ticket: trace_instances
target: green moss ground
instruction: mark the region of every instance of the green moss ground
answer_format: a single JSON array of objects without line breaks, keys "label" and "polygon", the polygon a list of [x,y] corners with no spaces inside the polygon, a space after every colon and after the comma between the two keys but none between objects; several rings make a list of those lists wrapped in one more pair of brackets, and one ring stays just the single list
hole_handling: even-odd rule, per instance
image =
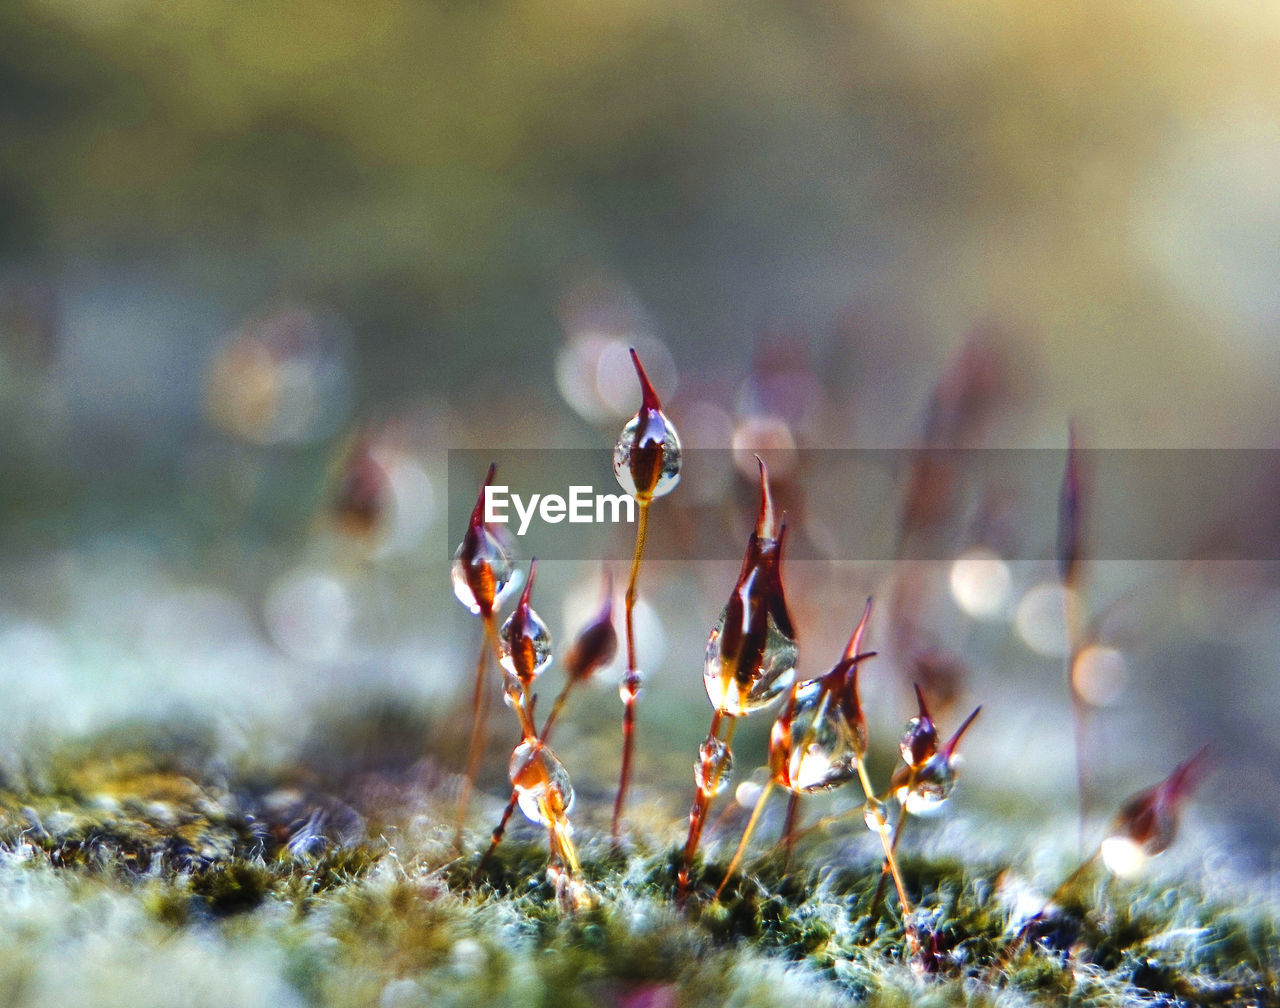
[{"label": "green moss ground", "polygon": [[[718,905],[695,899],[682,911],[673,900],[675,851],[639,837],[625,858],[588,839],[582,853],[596,906],[567,918],[545,876],[545,848],[531,831],[518,830],[477,879],[478,850],[457,857],[450,847],[449,801],[408,777],[365,796],[327,793],[301,773],[242,776],[219,769],[200,739],[159,740],[124,733],[60,751],[0,792],[0,914],[0,1001],[6,1004],[208,1004],[638,1006],[906,1004],[1280,1004],[1275,918],[1264,902],[1239,906],[1200,890],[1196,881],[1126,884],[1091,875],[1064,897],[1037,929],[1038,943],[1010,949],[1012,893],[1031,884],[1011,865],[904,851],[903,876],[918,901],[917,925],[937,936],[929,955],[909,955],[896,905],[874,926],[868,914],[880,867],[866,844],[834,863],[825,848],[801,846],[789,871],[777,856],[758,858]],[[725,864],[718,857],[698,867],[703,892],[719,884]]]}]

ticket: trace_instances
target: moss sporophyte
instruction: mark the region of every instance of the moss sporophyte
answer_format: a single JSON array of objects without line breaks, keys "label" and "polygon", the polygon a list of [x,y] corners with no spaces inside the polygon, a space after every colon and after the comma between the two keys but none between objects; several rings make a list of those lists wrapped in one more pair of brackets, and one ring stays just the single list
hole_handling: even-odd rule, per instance
[{"label": "moss sporophyte", "polygon": [[[788,562],[784,475],[758,461],[758,498],[740,569],[719,615],[706,610],[680,664],[698,660],[712,721],[704,740],[679,761],[696,785],[687,822],[652,795],[623,815],[637,751],[636,698],[640,684],[635,613],[651,506],[679,476],[680,444],[636,358],[642,405],[613,452],[618,479],[637,508],[636,544],[621,606],[610,569],[571,643],[560,647],[537,560],[519,567],[503,524],[485,520],[488,468],[452,563],[453,590],[481,629],[473,681],[454,673],[470,714],[467,747],[430,746],[438,711],[340,710],[296,766],[232,768],[209,741],[140,742],[136,731],[57,753],[26,781],[8,764],[0,789],[0,911],[17,918],[38,886],[63,885],[78,908],[64,922],[67,935],[84,934],[83,914],[133,898],[145,920],[114,912],[133,941],[171,950],[192,935],[202,955],[272,943],[290,981],[285,1003],[360,1004],[766,1005],[1041,1004],[1280,1006],[1274,907],[1237,906],[1188,880],[1153,880],[1153,861],[1170,848],[1210,759],[1203,750],[1125,802],[1080,856],[1047,848],[1035,871],[992,841],[998,831],[959,823],[959,749],[992,727],[926,676],[902,684],[902,732],[878,729],[871,680],[893,663],[876,649],[881,629],[909,671],[927,671],[918,627],[903,631],[904,591],[884,602],[822,595],[815,607]],[[578,692],[622,651],[623,725],[593,751],[613,753],[623,768],[613,803],[575,767],[583,737],[568,730]],[[365,444],[350,449],[333,508],[344,529],[362,536],[379,521],[381,477]],[[1084,481],[1070,455],[1063,496],[1058,580],[1080,588]],[[734,780],[733,728],[769,712],[766,766]],[[933,439],[973,414],[961,371],[948,377],[929,424]],[[23,929],[0,933],[0,992],[23,991],[36,975],[20,958]],[[820,675],[801,670],[798,639],[821,639],[825,619],[846,642]],[[508,782],[497,795],[475,782],[501,759]],[[930,838],[905,824],[941,812],[947,823]],[[926,508],[918,482],[907,528],[919,535]],[[512,715],[491,726],[488,696],[499,690]],[[802,815],[827,794],[836,808],[807,826]],[[785,817],[770,819],[768,800],[779,789],[789,796]],[[516,811],[533,825],[505,839]],[[550,706],[539,706],[537,692],[558,679]],[[1091,639],[1082,622],[1072,649]]]},{"label": "moss sporophyte", "polygon": [[[655,858],[641,849],[623,850],[623,816],[636,743],[636,700],[640,685],[634,615],[652,501],[675,487],[681,464],[679,440],[634,352],[642,404],[613,451],[614,471],[638,510],[635,546],[624,599],[621,774],[611,822],[612,853],[602,860],[580,857],[568,818],[576,800],[568,771],[548,743],[573,688],[609,662],[619,644],[613,624],[613,585],[607,571],[601,607],[564,655],[565,681],[541,729],[535,721],[532,685],[551,661],[551,633],[530,606],[537,565],[531,563],[521,598],[508,620],[488,635],[504,674],[504,697],[519,721],[521,740],[510,758],[511,800],[484,853],[462,883],[499,896],[515,882],[507,866],[524,848],[504,859],[497,848],[514,808],[549,832],[548,893],[561,911],[595,920],[617,900],[671,899],[680,920],[716,936],[752,935],[826,963],[886,961],[908,964],[917,976],[976,978],[993,987],[1079,989],[1079,982],[1065,978],[1071,957],[1088,956],[1078,928],[1057,918],[1097,865],[1124,879],[1171,843],[1178,813],[1203,771],[1202,755],[1178,768],[1168,780],[1126,802],[1103,842],[1030,917],[973,888],[983,871],[976,866],[934,867],[902,846],[906,823],[912,816],[933,814],[953,800],[958,774],[957,752],[982,709],[974,708],[943,741],[922,684],[913,684],[916,709],[895,746],[902,760],[883,788],[875,787],[867,764],[871,739],[859,690],[859,673],[877,654],[867,647],[873,607],[869,598],[837,662],[824,675],[797,675],[798,634],[784,591],[787,524],[777,510],[766,464],[758,458],[759,504],[739,574],[706,643],[702,681],[712,709],[711,726],[694,759],[694,794],[683,848]],[[751,811],[734,853],[723,867],[700,859],[700,845],[718,798],[727,791],[734,771],[733,733],[739,719],[774,709],[764,784],[749,795],[740,787],[738,803]],[[879,860],[861,868],[845,860],[837,870],[796,860],[796,846],[831,820],[799,829],[802,796],[833,791],[855,780],[863,793],[854,809],[879,846]],[[484,501],[494,502],[491,469],[454,567],[460,598],[489,623],[496,623],[502,586],[514,580],[508,549],[485,522]],[[1063,583],[1075,587],[1080,579],[1082,491],[1073,442],[1063,486],[1059,563]],[[779,849],[751,862],[747,852],[775,787],[790,796]],[[975,408],[958,389],[967,379],[962,367],[943,391],[957,402],[931,415],[930,437],[943,440],[950,425],[968,423]],[[917,479],[903,529],[915,535],[925,512],[936,513]],[[799,923],[809,915],[830,914],[832,896],[839,896],[843,924],[823,924],[822,937]],[[1077,935],[1067,960],[1056,945],[1063,927]],[[1263,988],[1270,968],[1258,960],[1259,985],[1230,987],[1232,993]],[[849,937],[834,945],[835,927]],[[897,910],[884,899],[892,886]]]}]

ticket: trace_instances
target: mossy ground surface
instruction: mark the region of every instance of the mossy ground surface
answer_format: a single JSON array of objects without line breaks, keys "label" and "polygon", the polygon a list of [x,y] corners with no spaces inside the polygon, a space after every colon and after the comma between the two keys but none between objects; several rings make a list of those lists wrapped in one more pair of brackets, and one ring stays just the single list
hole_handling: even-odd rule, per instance
[{"label": "mossy ground surface", "polygon": [[1016,890],[1036,889],[1013,865],[904,851],[902,866],[925,947],[912,953],[894,900],[877,922],[869,914],[881,869],[869,850],[834,863],[803,842],[788,866],[776,852],[750,859],[748,875],[730,882],[720,903],[705,898],[724,876],[721,854],[698,866],[697,897],[680,909],[674,898],[675,849],[637,836],[626,856],[613,854],[602,840],[584,844],[584,868],[595,905],[574,915],[562,914],[545,871],[545,844],[530,830],[517,830],[477,876],[482,832],[469,834],[476,847],[459,856],[452,848],[451,802],[420,774],[386,775],[337,795],[304,773],[236,776],[189,740],[138,748],[122,734],[59,752],[37,773],[0,791],[1,902],[0,998],[5,1004],[368,1005],[612,1005],[627,1006],[908,1004],[1278,1004],[1276,920],[1264,902],[1244,907],[1186,884],[1123,883],[1088,874],[1034,927],[1034,941],[1014,946]]}]

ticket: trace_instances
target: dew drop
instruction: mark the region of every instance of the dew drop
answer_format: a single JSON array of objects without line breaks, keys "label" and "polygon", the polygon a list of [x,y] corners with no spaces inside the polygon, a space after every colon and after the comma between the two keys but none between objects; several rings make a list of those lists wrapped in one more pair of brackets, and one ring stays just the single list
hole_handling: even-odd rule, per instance
[{"label": "dew drop", "polygon": [[522,811],[532,822],[549,827],[554,821],[559,829],[568,829],[566,817],[574,802],[574,791],[567,770],[550,749],[541,740],[529,739],[517,746],[513,753],[509,766],[509,776]]},{"label": "dew drop", "polygon": [[699,745],[699,758],[694,767],[695,782],[700,790],[714,796],[722,792],[729,784],[733,768],[733,757],[726,743],[717,737],[709,736]]},{"label": "dew drop", "polygon": [[886,808],[883,802],[875,798],[869,798],[864,806],[864,822],[872,832],[883,833],[888,832],[888,817]]},{"label": "dew drop", "polygon": [[937,750],[937,730],[930,718],[917,716],[909,720],[900,741],[900,752],[905,763],[909,766],[918,766],[930,759]]},{"label": "dew drop", "polygon": [[492,592],[494,612],[498,610],[504,601],[518,586],[518,580],[514,578],[515,567],[512,551],[486,527],[479,532],[478,547],[469,559],[464,557],[465,544],[459,546],[454,556],[451,572],[453,589],[457,599],[474,614],[481,614],[482,607],[477,597],[477,587],[484,596]]},{"label": "dew drop", "polygon": [[937,753],[920,768],[910,786],[905,785],[898,789],[897,796],[907,812],[916,815],[926,815],[938,809],[947,801],[955,787],[956,779],[955,768],[945,753]]},{"label": "dew drop", "polygon": [[[614,448],[613,463],[614,472],[622,488],[630,495],[636,497],[640,496],[632,470],[633,458],[639,434],[643,424],[648,441],[656,440],[650,420],[642,409],[624,428]],[[674,427],[664,413],[659,412],[656,417],[661,420],[661,458],[656,481],[648,497],[660,497],[670,492],[679,481],[682,461],[682,452],[680,442]]]},{"label": "dew drop", "polygon": [[825,688],[821,680],[813,680],[797,690],[792,710],[787,768],[788,788],[810,793],[837,787],[857,775],[857,736],[845,717],[831,691]]},{"label": "dew drop", "polygon": [[498,658],[502,667],[519,681],[526,685],[543,672],[552,660],[551,637],[548,629],[536,612],[530,608],[524,606],[505,621],[499,633]]},{"label": "dew drop", "polygon": [[642,674],[638,669],[624,673],[619,683],[619,695],[624,705],[631,703],[642,693]]},{"label": "dew drop", "polygon": [[1150,858],[1142,844],[1125,835],[1112,835],[1102,841],[1100,850],[1103,861],[1109,871],[1122,878],[1130,878],[1138,874]]},{"label": "dew drop", "polygon": [[524,703],[525,695],[525,688],[517,676],[504,669],[503,674],[503,698],[505,705],[513,710],[519,711]]},{"label": "dew drop", "polygon": [[782,633],[772,615],[768,616],[764,647],[754,668],[740,669],[738,655],[723,653],[722,646],[728,610],[727,606],[708,638],[705,660],[704,682],[710,701],[716,709],[729,716],[740,716],[752,713],[766,707],[779,697],[794,681],[798,648],[796,640]]}]

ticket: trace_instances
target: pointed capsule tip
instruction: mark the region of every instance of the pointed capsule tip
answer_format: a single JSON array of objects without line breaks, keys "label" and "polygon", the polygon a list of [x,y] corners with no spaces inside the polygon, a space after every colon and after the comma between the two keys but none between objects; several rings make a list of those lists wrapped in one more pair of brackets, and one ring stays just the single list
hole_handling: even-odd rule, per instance
[{"label": "pointed capsule tip", "polygon": [[869,620],[872,606],[872,600],[869,596],[859,622],[852,633],[843,656],[844,661],[853,660],[860,650]]},{"label": "pointed capsule tip", "polygon": [[921,688],[918,683],[913,683],[914,691],[917,699],[919,711],[919,715],[922,720],[931,720],[925,699]]},{"label": "pointed capsule tip", "polygon": [[520,598],[519,607],[529,607],[531,592],[536,576],[536,564],[537,562],[536,557],[530,559],[529,571],[527,579]]},{"label": "pointed capsule tip", "polygon": [[477,532],[484,526],[484,509],[486,488],[491,485],[496,473],[497,463],[492,461],[480,488],[477,499],[470,518],[470,527]]},{"label": "pointed capsule tip", "polygon": [[962,737],[981,711],[982,708],[980,704],[965,720],[947,743],[945,747],[946,757],[949,761]]},{"label": "pointed capsule tip", "polygon": [[661,412],[661,406],[657,394],[647,376],[634,347],[631,347],[630,354],[641,386],[642,400],[642,411]]},{"label": "pointed capsule tip", "polygon": [[1210,744],[1205,744],[1196,753],[1176,767],[1167,779],[1166,783],[1170,798],[1176,801],[1189,797],[1196,788],[1207,769],[1207,764],[1210,758]]},{"label": "pointed capsule tip", "polygon": [[757,520],[756,535],[763,540],[769,540],[781,538],[776,529],[778,525],[769,479],[767,466],[759,454],[754,456],[758,464],[760,477],[760,503]]}]

